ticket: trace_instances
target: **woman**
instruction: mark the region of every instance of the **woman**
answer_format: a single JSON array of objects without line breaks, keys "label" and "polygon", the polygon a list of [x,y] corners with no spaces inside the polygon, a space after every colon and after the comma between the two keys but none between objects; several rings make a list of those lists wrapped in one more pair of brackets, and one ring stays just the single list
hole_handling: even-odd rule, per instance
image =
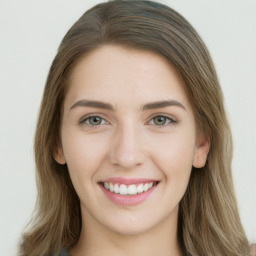
[{"label": "woman", "polygon": [[204,44],[196,32],[183,17],[167,6],[149,1],[119,0],[98,5],[85,13],[67,33],[51,66],[43,97],[35,138],[35,153],[37,169],[38,196],[37,207],[29,232],[24,234],[23,255],[114,255],[235,255],[246,255],[249,246],[240,221],[233,187],[231,171],[232,145],[231,135],[223,104],[223,97],[212,61]]}]

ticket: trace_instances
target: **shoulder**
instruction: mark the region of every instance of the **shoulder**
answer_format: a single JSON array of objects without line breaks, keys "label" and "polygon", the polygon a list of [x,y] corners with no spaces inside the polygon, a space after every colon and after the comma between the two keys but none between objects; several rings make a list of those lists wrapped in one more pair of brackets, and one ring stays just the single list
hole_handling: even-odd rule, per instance
[{"label": "shoulder", "polygon": [[250,247],[249,255],[247,256],[256,256],[256,244],[252,244]]},{"label": "shoulder", "polygon": [[69,256],[68,251],[64,248],[62,248],[62,249],[59,256]]}]

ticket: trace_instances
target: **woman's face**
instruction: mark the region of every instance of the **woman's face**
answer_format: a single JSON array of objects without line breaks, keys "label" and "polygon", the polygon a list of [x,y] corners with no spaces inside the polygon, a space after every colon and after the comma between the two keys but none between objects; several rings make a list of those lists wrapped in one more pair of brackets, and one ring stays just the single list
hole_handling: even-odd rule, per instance
[{"label": "woman's face", "polygon": [[95,228],[106,228],[121,234],[136,234],[144,232],[153,228],[164,222],[177,223],[178,205],[187,188],[192,166],[201,167],[205,164],[208,148],[208,144],[203,135],[197,133],[195,121],[190,103],[183,88],[183,82],[174,69],[163,57],[151,52],[126,48],[119,46],[108,45],[95,50],[79,62],[72,73],[70,87],[64,103],[64,111],[61,130],[61,144],[56,152],[55,159],[62,164],[66,163],[75,189],[80,199],[82,215],[85,225]]}]

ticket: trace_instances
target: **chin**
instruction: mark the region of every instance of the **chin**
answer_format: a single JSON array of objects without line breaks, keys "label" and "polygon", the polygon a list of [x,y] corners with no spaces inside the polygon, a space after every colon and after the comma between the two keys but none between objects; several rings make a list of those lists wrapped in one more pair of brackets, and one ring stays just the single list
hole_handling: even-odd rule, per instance
[{"label": "chin", "polygon": [[142,226],[139,224],[135,224],[137,225],[124,225],[120,227],[121,226],[116,227],[115,225],[114,227],[112,226],[108,228],[114,233],[121,236],[137,236],[143,234],[144,234],[152,229],[153,227],[148,225],[146,226]]},{"label": "chin", "polygon": [[114,217],[104,221],[102,222],[105,222],[105,227],[110,231],[122,236],[131,236],[144,234],[151,231],[156,230],[162,224],[166,225],[165,224],[165,222],[168,218],[170,221],[171,214],[168,216],[156,216],[156,214],[150,213],[146,213],[140,214],[133,212],[129,212],[129,214],[125,214],[117,216]]}]

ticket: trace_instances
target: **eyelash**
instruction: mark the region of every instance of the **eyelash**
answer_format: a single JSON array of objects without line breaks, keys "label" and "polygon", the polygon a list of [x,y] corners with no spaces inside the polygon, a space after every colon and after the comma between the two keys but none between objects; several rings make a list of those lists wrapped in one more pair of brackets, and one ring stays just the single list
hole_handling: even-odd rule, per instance
[{"label": "eyelash", "polygon": [[[165,127],[169,125],[173,125],[177,123],[178,123],[178,121],[171,117],[164,114],[157,114],[152,117],[151,118],[146,124],[149,125],[154,125],[158,127]],[[84,124],[91,127],[97,127],[105,124],[109,124],[109,122],[105,120],[105,118],[100,115],[88,115],[81,119],[79,122],[80,125],[84,125]],[[154,124],[150,124],[151,120],[152,122],[154,118],[160,118],[158,117],[162,117],[166,119],[165,123],[160,125]],[[93,125],[88,123],[90,118],[100,118],[102,122],[104,120],[105,122],[106,123]]]},{"label": "eyelash", "polygon": [[87,116],[86,116],[79,121],[79,124],[84,125],[84,124],[92,127],[93,126],[97,127],[98,126],[102,125],[103,124],[97,125],[93,125],[85,122],[89,121],[90,118],[101,118],[102,121],[103,119],[106,123],[110,123],[106,121],[105,118],[104,118],[100,115],[89,115]]},{"label": "eyelash", "polygon": [[[177,120],[172,117],[168,116],[169,115],[162,114],[158,113],[160,114],[156,114],[152,117],[151,118],[146,124],[153,125],[154,125],[161,128],[164,127],[178,123]],[[164,124],[159,125],[155,124],[151,124],[149,123],[155,119],[153,118],[161,118],[159,117],[164,118],[166,119]]]}]

